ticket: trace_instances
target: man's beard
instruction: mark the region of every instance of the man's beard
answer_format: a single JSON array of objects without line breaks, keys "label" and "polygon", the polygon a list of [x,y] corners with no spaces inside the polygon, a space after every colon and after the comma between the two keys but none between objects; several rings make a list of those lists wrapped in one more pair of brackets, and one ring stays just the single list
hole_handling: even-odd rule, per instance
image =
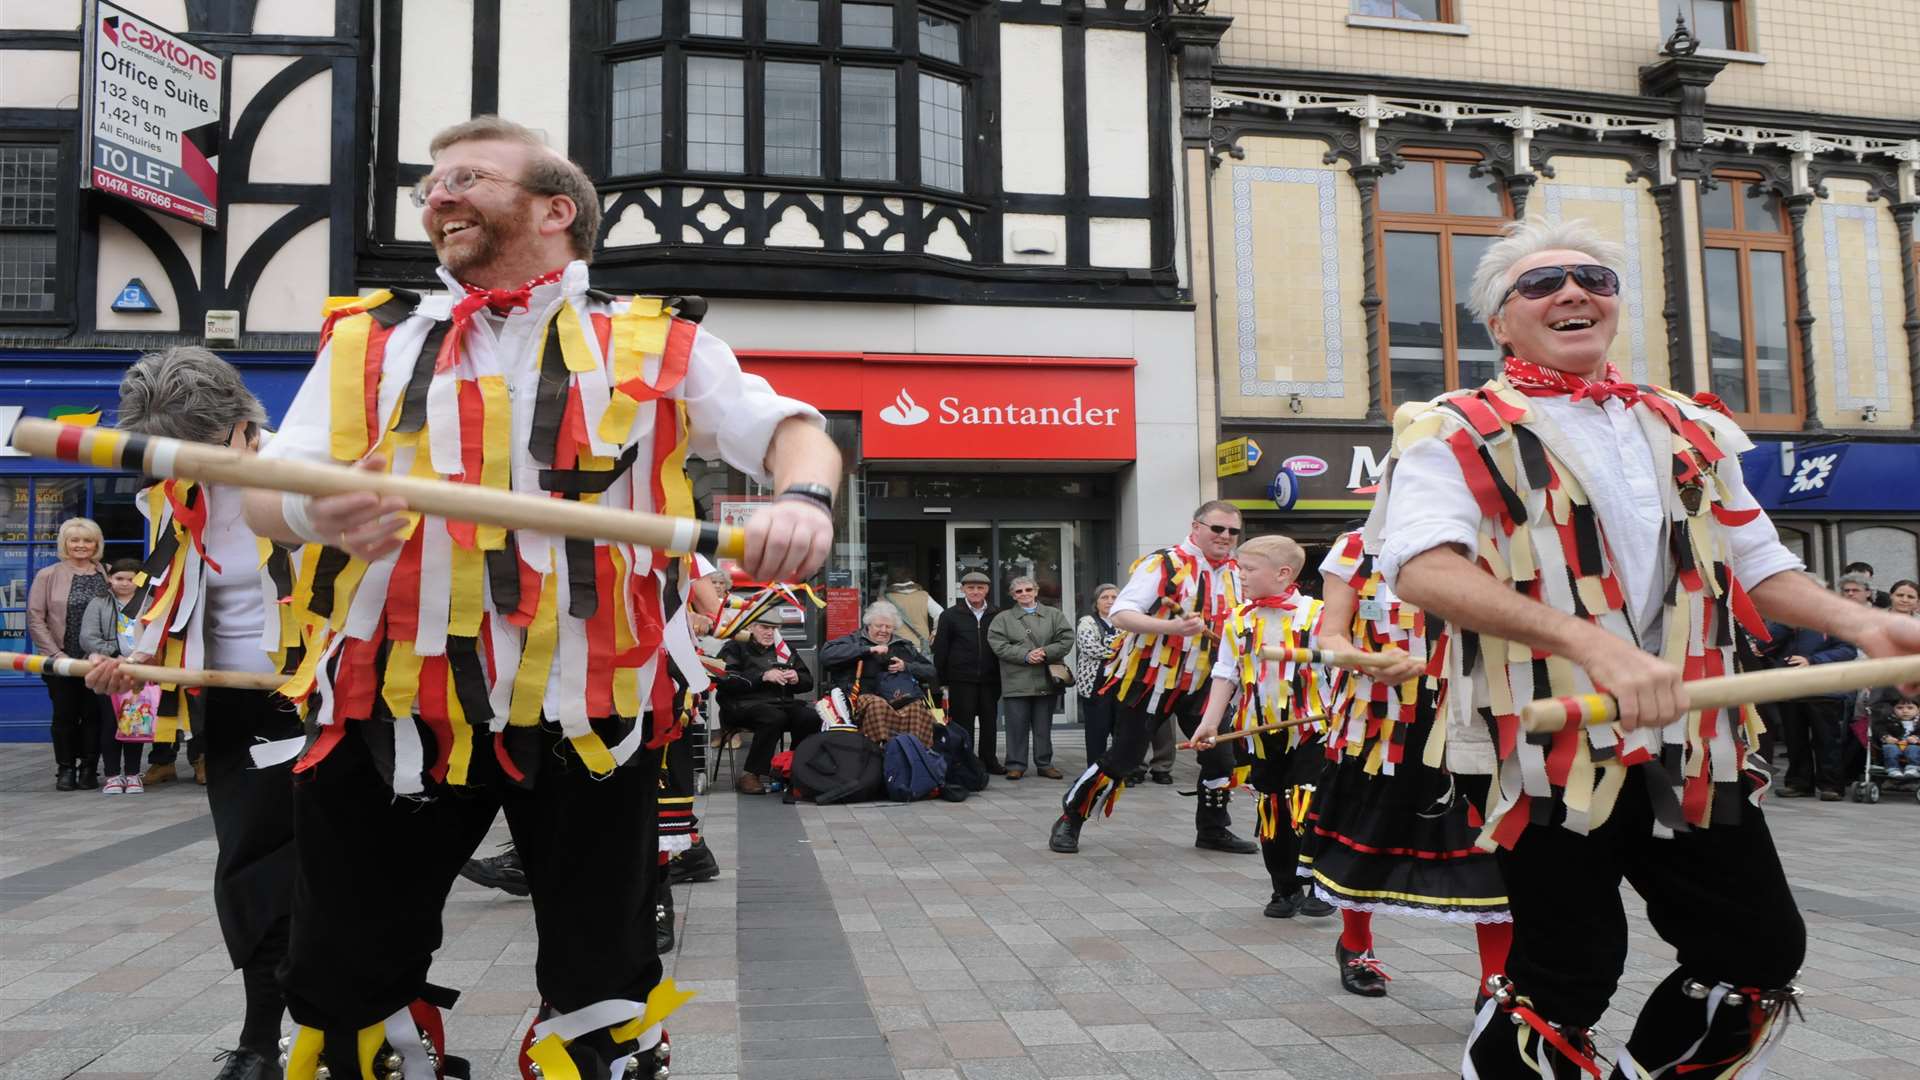
[{"label": "man's beard", "polygon": [[434,241],[436,253],[447,270],[458,277],[489,264],[499,257],[506,244],[505,232],[510,223],[476,213],[469,213],[474,224],[456,236],[468,236],[475,233],[469,240],[461,241],[458,249],[445,242],[456,238],[442,236]]}]

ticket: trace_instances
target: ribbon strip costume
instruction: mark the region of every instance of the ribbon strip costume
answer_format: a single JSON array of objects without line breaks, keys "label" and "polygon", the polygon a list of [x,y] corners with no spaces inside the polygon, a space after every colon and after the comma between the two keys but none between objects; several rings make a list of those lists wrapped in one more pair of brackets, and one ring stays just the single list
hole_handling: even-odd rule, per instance
[{"label": "ribbon strip costume", "polygon": [[[1574,724],[1548,737],[1522,735],[1517,710],[1531,699],[1592,693],[1592,680],[1569,659],[1452,625],[1435,642],[1448,683],[1446,759],[1498,761],[1499,780],[1480,845],[1496,850],[1514,919],[1509,982],[1491,980],[1462,1064],[1467,1077],[1601,1075],[1589,1034],[1613,994],[1628,951],[1619,885],[1624,876],[1645,897],[1655,930],[1678,951],[1679,966],[1648,997],[1615,1075],[1727,1080],[1775,1037],[1805,945],[1804,929],[1759,807],[1769,776],[1750,752],[1761,729],[1752,708],[1700,711],[1664,728]],[[1511,359],[1500,379],[1399,410],[1395,447],[1366,536],[1390,585],[1398,587],[1402,565],[1437,545],[1455,544],[1498,584],[1635,644],[1695,678],[1731,672],[1735,624],[1765,636],[1742,579],[1798,570],[1742,482],[1738,456],[1752,444],[1724,415],[1671,389],[1625,383],[1612,371],[1592,382]],[[1689,986],[1732,988],[1756,1008],[1717,1008],[1727,995],[1691,994]]]},{"label": "ribbon strip costume", "polygon": [[[310,742],[295,769],[302,889],[285,980],[295,1021],[324,1035],[316,1059],[295,1058],[288,1077],[309,1080],[308,1059],[327,1062],[334,1080],[373,1080],[355,1048],[420,995],[439,935],[439,912],[458,869],[504,808],[533,899],[541,946],[535,974],[562,1052],[586,1076],[653,1050],[658,1017],[635,1028],[661,975],[650,920],[657,834],[658,752],[675,726],[674,680],[665,673],[667,554],[628,544],[568,539],[408,513],[400,550],[370,563],[324,547],[295,586],[295,602],[316,620],[306,658],[286,690],[304,705]],[[517,290],[472,291],[442,270],[449,293],[422,298],[393,289],[330,304],[320,356],[265,456],[350,463],[377,451],[393,473],[691,517],[686,454],[720,457],[762,482],[772,431],[789,416],[821,422],[812,408],[774,395],[763,379],[742,372],[730,349],[657,299],[618,300],[590,288],[586,264],[576,261]],[[570,1076],[543,1040],[546,1076]]]},{"label": "ribbon strip costume", "polygon": [[[1099,693],[1116,698],[1113,739],[1106,753],[1073,782],[1063,799],[1063,816],[1056,826],[1077,833],[1080,824],[1097,813],[1110,814],[1130,775],[1142,766],[1152,734],[1170,718],[1189,734],[1198,726],[1218,636],[1240,598],[1237,568],[1231,557],[1214,564],[1187,540],[1178,545],[1153,551],[1136,561],[1112,613],[1130,610],[1156,618],[1175,619],[1198,615],[1207,625],[1202,633],[1186,636],[1122,632],[1116,639]],[[1200,752],[1202,791],[1195,810],[1196,831],[1202,838],[1228,835],[1233,753],[1227,746]]]}]

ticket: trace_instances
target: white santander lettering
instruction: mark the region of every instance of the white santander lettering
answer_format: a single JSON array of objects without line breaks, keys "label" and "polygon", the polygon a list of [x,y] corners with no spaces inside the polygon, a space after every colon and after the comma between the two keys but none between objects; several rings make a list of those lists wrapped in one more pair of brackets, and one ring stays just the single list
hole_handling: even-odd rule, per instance
[{"label": "white santander lettering", "polygon": [[966,426],[1020,426],[1117,427],[1119,409],[1115,407],[1088,407],[1081,396],[1074,396],[1067,407],[1022,405],[1011,402],[989,405],[968,405],[957,394],[939,398],[938,405],[940,424]]}]

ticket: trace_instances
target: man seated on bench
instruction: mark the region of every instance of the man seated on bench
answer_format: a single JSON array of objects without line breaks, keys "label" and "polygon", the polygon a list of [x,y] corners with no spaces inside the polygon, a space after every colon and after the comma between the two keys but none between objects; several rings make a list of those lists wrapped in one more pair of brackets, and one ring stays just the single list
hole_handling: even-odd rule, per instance
[{"label": "man seated on bench", "polygon": [[719,658],[727,668],[717,681],[722,728],[751,731],[752,739],[744,767],[734,783],[740,794],[763,795],[782,735],[790,736],[794,745],[821,727],[819,715],[795,695],[811,690],[814,681],[806,665],[797,662],[775,623],[757,620],[750,626],[750,638],[729,641],[720,649]]}]

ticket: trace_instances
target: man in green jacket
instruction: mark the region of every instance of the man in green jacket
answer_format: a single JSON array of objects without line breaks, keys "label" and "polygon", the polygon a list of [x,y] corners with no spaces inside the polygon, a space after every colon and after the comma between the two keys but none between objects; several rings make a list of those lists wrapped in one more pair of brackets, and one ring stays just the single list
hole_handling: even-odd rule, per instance
[{"label": "man in green jacket", "polygon": [[1051,725],[1054,699],[1058,693],[1048,667],[1062,662],[1072,647],[1074,634],[1070,622],[1060,609],[1039,604],[1037,584],[1031,576],[1015,577],[1009,589],[1014,604],[996,615],[988,627],[988,644],[1000,662],[1002,708],[1006,724],[1005,766],[1007,780],[1019,780],[1026,772],[1029,730],[1032,738],[1033,762],[1039,775],[1054,780],[1063,776],[1052,764]]}]

